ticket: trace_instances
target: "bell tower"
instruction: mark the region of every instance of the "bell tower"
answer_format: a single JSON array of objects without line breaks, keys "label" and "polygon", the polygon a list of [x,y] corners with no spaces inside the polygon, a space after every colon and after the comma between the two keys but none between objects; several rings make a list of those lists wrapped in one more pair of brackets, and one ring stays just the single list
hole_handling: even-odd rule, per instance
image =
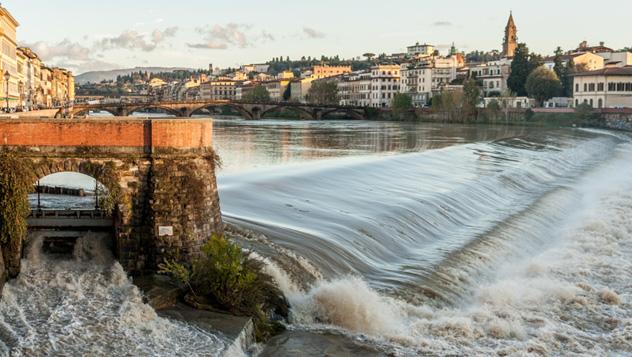
[{"label": "bell tower", "polygon": [[505,34],[503,46],[503,56],[506,57],[511,58],[514,56],[517,45],[517,28],[514,21],[511,11],[510,14],[507,25],[505,29]]}]

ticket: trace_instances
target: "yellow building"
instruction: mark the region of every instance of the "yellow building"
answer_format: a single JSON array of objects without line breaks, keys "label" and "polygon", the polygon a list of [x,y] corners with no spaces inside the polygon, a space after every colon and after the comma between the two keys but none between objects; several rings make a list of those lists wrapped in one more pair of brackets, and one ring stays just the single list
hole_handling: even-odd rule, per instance
[{"label": "yellow building", "polygon": [[[17,21],[4,7],[0,6],[0,36],[2,44],[0,55],[1,59],[2,81],[2,88],[1,90],[3,103],[2,108],[6,107],[6,102],[10,108],[16,108],[19,100],[18,82],[19,82],[18,76],[17,43],[16,38],[17,28],[19,24]],[[10,74],[8,84],[5,78],[6,73]]]},{"label": "yellow building", "polygon": [[323,65],[321,66],[314,66],[312,73],[312,79],[314,80],[321,79],[338,76],[344,74],[353,72],[351,66],[335,66]]}]

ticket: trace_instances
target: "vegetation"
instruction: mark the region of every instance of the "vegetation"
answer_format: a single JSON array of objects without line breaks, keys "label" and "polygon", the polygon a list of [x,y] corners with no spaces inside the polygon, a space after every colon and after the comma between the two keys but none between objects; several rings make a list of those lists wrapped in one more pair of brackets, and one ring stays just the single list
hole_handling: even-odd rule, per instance
[{"label": "vegetation", "polygon": [[243,97],[244,101],[250,102],[261,103],[265,103],[270,102],[270,95],[268,91],[264,86],[258,85],[255,87],[248,93]]},{"label": "vegetation", "polygon": [[396,93],[392,101],[392,109],[396,112],[405,112],[410,110],[413,109],[412,99],[410,95],[402,93]]},{"label": "vegetation", "polygon": [[530,54],[528,47],[524,43],[520,43],[517,48],[511,66],[511,73],[508,79],[507,83],[512,92],[516,93],[517,96],[527,96],[526,84],[528,76],[533,70],[542,65],[542,59],[540,55]]},{"label": "vegetation", "polygon": [[34,178],[30,173],[32,171],[28,166],[27,160],[22,159],[13,153],[6,151],[0,151],[0,197],[3,197],[0,201],[0,244],[6,245],[22,241],[26,237],[27,229],[27,223],[26,218],[28,217],[30,210],[28,199],[28,194],[32,189]]},{"label": "vegetation", "polygon": [[475,115],[477,110],[477,106],[480,100],[481,92],[479,88],[475,79],[467,79],[463,84],[464,100],[465,110],[469,116]]},{"label": "vegetation", "polygon": [[336,83],[329,81],[314,81],[308,92],[306,97],[308,102],[313,104],[326,105],[338,105],[339,101],[338,88]]},{"label": "vegetation", "polygon": [[202,256],[192,263],[191,267],[175,262],[166,262],[160,266],[161,272],[169,274],[188,290],[196,302],[206,304],[240,315],[250,316],[254,318],[256,336],[259,341],[266,339],[283,327],[272,321],[271,311],[279,315],[287,317],[289,306],[279,289],[274,285],[272,277],[263,272],[263,263],[243,253],[239,247],[231,243],[224,236],[213,236],[202,248]]},{"label": "vegetation", "polygon": [[552,71],[543,66],[540,66],[530,73],[525,84],[525,88],[530,97],[535,98],[540,106],[546,100],[559,95],[562,90],[561,82],[555,72]]},{"label": "vegetation", "polygon": [[500,52],[496,51],[487,52],[481,51],[473,51],[467,54],[466,53],[465,58],[468,63],[475,62],[487,62],[499,60],[502,56],[501,56]]}]

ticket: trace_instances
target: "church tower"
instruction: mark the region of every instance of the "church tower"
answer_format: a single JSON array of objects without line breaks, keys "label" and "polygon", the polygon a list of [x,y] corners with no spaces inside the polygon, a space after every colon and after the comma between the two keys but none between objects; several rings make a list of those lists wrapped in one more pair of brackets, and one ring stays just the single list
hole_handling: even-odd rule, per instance
[{"label": "church tower", "polygon": [[503,46],[503,56],[511,58],[514,56],[517,45],[517,28],[514,21],[511,11],[509,18],[505,31],[505,36]]}]

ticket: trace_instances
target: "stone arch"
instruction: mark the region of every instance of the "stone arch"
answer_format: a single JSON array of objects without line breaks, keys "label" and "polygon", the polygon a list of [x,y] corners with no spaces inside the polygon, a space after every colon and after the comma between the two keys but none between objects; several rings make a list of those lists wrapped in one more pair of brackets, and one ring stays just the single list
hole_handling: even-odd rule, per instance
[{"label": "stone arch", "polygon": [[[88,108],[83,108],[75,109],[71,112],[73,117],[79,116],[83,116],[88,115],[90,111],[95,110],[104,111],[109,113],[113,115],[114,116],[118,116],[118,112],[112,108],[106,107],[101,108],[99,107],[94,108],[86,107]],[[63,108],[58,111],[57,116],[58,114],[60,118],[63,114],[64,109]]]},{"label": "stone arch", "polygon": [[285,105],[278,105],[267,109],[262,112],[260,117],[262,118],[267,114],[276,110],[280,110],[287,109],[295,111],[303,114],[310,119],[315,119],[315,116],[313,112],[309,111],[309,110],[299,106]]},{"label": "stone arch", "polygon": [[322,119],[329,115],[336,113],[339,113],[344,114],[354,119],[359,120],[365,120],[366,118],[364,115],[359,113],[355,110],[351,109],[340,108],[336,108],[334,109],[328,110],[321,112],[320,118]]},{"label": "stone arch", "polygon": [[181,117],[184,115],[176,109],[174,109],[166,106],[158,105],[153,105],[149,104],[147,105],[140,106],[134,107],[132,107],[127,110],[126,111],[128,115],[130,115],[137,111],[145,109],[158,109],[163,110],[169,114],[177,117]]},{"label": "stone arch", "polygon": [[120,171],[126,168],[118,167],[114,160],[93,160],[74,158],[37,158],[32,160],[34,171],[34,178],[38,180],[50,175],[65,172],[71,172],[80,173],[93,178],[107,189],[109,197],[108,207],[103,208],[110,210],[112,214],[117,214],[116,210],[120,204],[124,202],[125,200],[120,182]]},{"label": "stone arch", "polygon": [[192,108],[190,112],[189,111],[189,116],[193,115],[198,111],[203,109],[207,109],[216,107],[220,107],[227,106],[237,111],[245,117],[243,118],[249,119],[253,119],[253,113],[250,112],[243,107],[242,106],[229,103],[222,103],[220,104],[206,104]]}]

